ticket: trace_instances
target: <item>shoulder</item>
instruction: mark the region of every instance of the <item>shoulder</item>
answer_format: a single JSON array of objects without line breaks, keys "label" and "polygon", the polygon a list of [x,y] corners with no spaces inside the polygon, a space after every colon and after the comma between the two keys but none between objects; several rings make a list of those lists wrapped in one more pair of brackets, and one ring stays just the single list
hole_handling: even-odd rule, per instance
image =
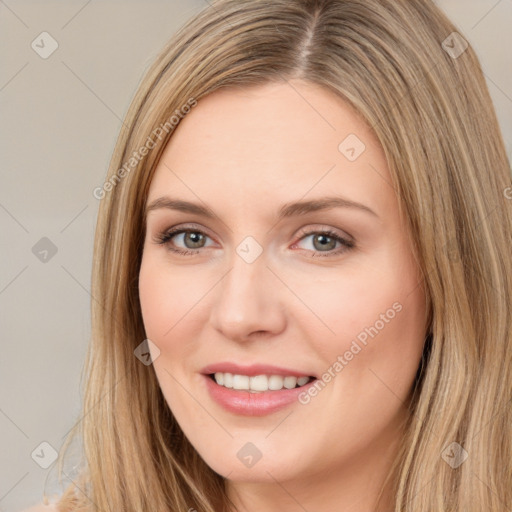
[{"label": "shoulder", "polygon": [[24,510],[21,512],[58,512],[58,510],[54,504],[45,505],[41,503]]}]

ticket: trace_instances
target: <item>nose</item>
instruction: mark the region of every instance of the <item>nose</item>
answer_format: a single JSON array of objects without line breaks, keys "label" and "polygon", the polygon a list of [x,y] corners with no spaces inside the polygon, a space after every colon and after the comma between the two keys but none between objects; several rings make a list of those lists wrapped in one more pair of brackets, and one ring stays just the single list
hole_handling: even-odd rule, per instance
[{"label": "nose", "polygon": [[242,342],[266,335],[270,337],[284,331],[286,324],[286,318],[283,300],[283,286],[267,266],[265,259],[262,254],[255,262],[248,263],[235,253],[231,270],[226,274],[216,288],[216,294],[213,299],[214,303],[212,308],[210,320],[214,328],[225,337],[235,341]]}]

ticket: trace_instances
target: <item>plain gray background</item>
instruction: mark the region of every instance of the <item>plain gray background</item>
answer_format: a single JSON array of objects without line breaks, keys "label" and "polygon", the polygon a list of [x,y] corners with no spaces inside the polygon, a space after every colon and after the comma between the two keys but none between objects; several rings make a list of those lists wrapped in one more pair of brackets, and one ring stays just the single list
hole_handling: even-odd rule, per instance
[{"label": "plain gray background", "polygon": [[[79,418],[81,389],[80,376],[90,332],[89,294],[94,230],[99,201],[92,196],[94,188],[102,185],[122,119],[144,71],[175,30],[208,3],[202,0],[129,1],[111,0],[67,1],[28,1],[0,0],[0,52],[1,152],[0,226],[2,254],[0,269],[0,324],[1,328],[0,387],[0,512],[17,511],[41,500],[45,478],[49,490],[59,490],[55,480],[55,463],[44,469],[39,465],[51,460],[51,448],[40,443],[48,443],[58,451],[67,432]],[[438,0],[439,4],[478,52],[507,143],[508,155],[512,156],[512,0]],[[30,45],[45,31],[58,43],[58,49],[45,60]],[[47,38],[40,52],[51,48]]]}]

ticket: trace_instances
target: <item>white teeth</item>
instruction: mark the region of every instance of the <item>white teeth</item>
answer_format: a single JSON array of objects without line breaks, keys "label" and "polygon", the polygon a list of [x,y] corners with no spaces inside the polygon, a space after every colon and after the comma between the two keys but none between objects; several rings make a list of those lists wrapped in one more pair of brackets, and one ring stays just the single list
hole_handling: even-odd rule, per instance
[{"label": "white teeth", "polygon": [[249,390],[249,386],[250,380],[249,376],[241,375],[233,375],[233,389],[242,390]]},{"label": "white teeth", "polygon": [[251,392],[277,391],[284,388],[288,389],[292,389],[297,386],[302,386],[309,382],[310,377],[302,377],[288,376],[284,377],[277,375],[265,375],[249,376],[229,373],[215,372],[214,377],[217,384],[228,388],[239,390],[247,390]]},{"label": "white teeth", "polygon": [[273,390],[279,390],[283,388],[284,381],[283,377],[275,375],[273,375],[269,377],[269,382],[268,389]]},{"label": "white teeth", "polygon": [[288,376],[284,378],[284,387],[288,389],[292,389],[296,387],[297,383],[297,377],[289,376]]},{"label": "white teeth", "polygon": [[299,377],[297,380],[297,384],[300,386],[302,386],[306,384],[309,380],[309,377]]},{"label": "white teeth", "polygon": [[224,379],[223,386],[227,387],[228,388],[233,388],[233,375],[229,373],[225,373],[224,375]]},{"label": "white teeth", "polygon": [[254,391],[267,391],[268,389],[268,377],[265,375],[258,375],[260,376],[256,376],[250,377],[250,389]]}]

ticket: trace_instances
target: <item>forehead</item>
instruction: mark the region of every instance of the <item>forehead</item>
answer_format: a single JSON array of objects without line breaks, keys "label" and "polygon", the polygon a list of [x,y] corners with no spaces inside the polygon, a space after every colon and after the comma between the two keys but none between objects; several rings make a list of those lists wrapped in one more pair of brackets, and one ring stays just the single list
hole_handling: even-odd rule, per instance
[{"label": "forehead", "polygon": [[[353,108],[338,96],[319,86],[300,81],[256,86],[247,88],[219,90],[201,99],[196,107],[183,119],[170,140],[169,151],[173,152],[173,146],[186,145],[187,149],[195,149],[214,153],[216,157],[226,159],[244,159],[250,156],[264,160],[267,153],[275,156],[281,155],[294,159],[299,145],[301,157],[312,153],[315,158],[331,159],[338,154],[338,143],[348,134],[353,133],[370,145],[377,142],[369,129]],[[220,149],[230,149],[223,153]]]},{"label": "forehead", "polygon": [[[392,189],[385,183],[390,181],[383,151],[376,137],[355,110],[338,96],[318,86],[302,82],[292,82],[217,91],[201,99],[196,107],[183,119],[171,138],[158,165],[150,188],[149,199],[177,191],[189,199],[216,196],[247,207],[252,203],[256,206],[279,196],[283,202],[310,195],[340,192],[356,201],[384,202],[391,199]],[[355,148],[357,159],[347,158],[346,149]]]}]

